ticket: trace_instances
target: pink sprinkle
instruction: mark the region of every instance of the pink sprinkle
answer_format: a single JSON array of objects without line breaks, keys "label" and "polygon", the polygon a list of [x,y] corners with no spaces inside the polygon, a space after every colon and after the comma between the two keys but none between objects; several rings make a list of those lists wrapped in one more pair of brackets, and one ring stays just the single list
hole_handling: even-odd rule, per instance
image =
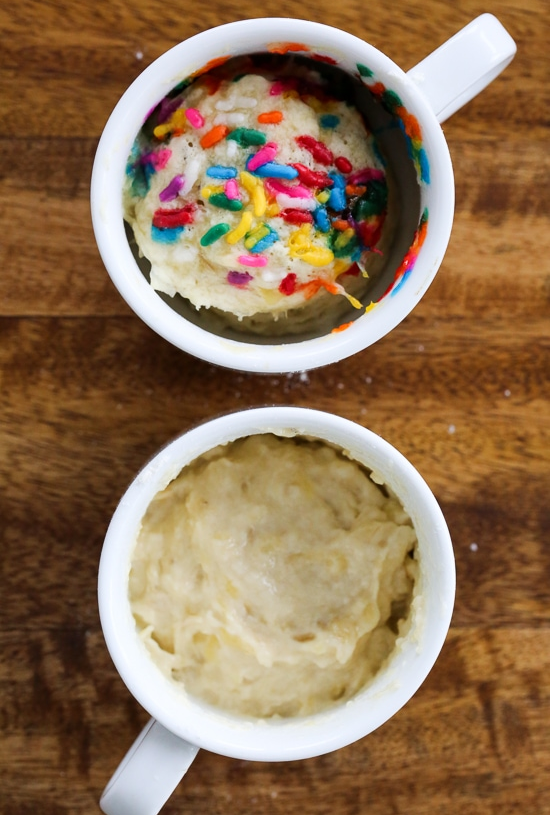
[{"label": "pink sprinkle", "polygon": [[171,150],[167,148],[162,148],[156,152],[151,154],[151,162],[157,171],[165,168],[172,154]]},{"label": "pink sprinkle", "polygon": [[237,259],[240,264],[251,267],[262,267],[267,266],[268,260],[265,256],[257,255],[240,255]]},{"label": "pink sprinkle", "polygon": [[384,172],[381,170],[373,168],[364,168],[353,173],[348,177],[347,182],[349,184],[356,185],[374,180],[384,180],[385,176]]},{"label": "pink sprinkle", "polygon": [[198,110],[194,108],[188,108],[185,112],[186,117],[193,128],[198,129],[204,126],[205,121],[204,118]]},{"label": "pink sprinkle", "polygon": [[253,280],[253,276],[247,272],[234,271],[230,271],[227,275],[227,279],[228,283],[234,286],[239,287],[243,287],[247,286],[250,281]]},{"label": "pink sprinkle", "polygon": [[184,184],[184,175],[176,175],[170,182],[159,194],[159,198],[161,202],[168,202],[174,200],[178,195]]},{"label": "pink sprinkle", "polygon": [[290,78],[283,80],[278,80],[273,83],[269,91],[270,95],[275,96],[281,95],[286,89],[296,88],[297,84],[297,80],[294,78]]},{"label": "pink sprinkle", "polygon": [[293,185],[295,186],[286,185],[275,179],[265,179],[264,184],[267,192],[274,196],[281,193],[289,196],[293,198],[313,198],[313,192],[303,185],[299,184]]},{"label": "pink sprinkle", "polygon": [[262,165],[272,161],[275,157],[278,151],[278,143],[270,142],[266,144],[255,154],[247,161],[246,168],[252,172]]},{"label": "pink sprinkle", "polygon": [[239,188],[237,183],[235,179],[230,179],[225,182],[224,188],[224,192],[228,199],[233,200],[240,198]]}]

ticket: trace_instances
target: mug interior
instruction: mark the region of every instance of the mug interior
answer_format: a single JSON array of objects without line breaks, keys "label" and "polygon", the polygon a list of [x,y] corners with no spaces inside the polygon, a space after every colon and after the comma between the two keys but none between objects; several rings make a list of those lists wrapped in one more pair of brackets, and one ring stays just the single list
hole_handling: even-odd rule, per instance
[{"label": "mug interior", "polygon": [[[106,642],[116,667],[132,694],[155,719],[180,737],[200,747],[233,757],[268,761],[304,758],[328,752],[365,736],[397,712],[417,690],[432,667],[443,644],[450,622],[454,597],[454,563],[448,529],[433,494],[411,464],[384,440],[356,424],[327,413],[300,408],[259,408],[231,414],[206,423],[175,440],[148,464],[128,490],[114,515],[106,537],[99,570],[99,595],[100,615]],[[188,696],[161,672],[138,637],[128,595],[130,560],[143,515],[152,498],[189,463],[213,447],[256,433],[276,433],[289,436],[300,435],[321,439],[345,450],[351,458],[376,472],[397,495],[417,531],[419,572],[410,626],[386,664],[368,685],[352,699],[312,716],[301,718],[258,720],[227,714]]]},{"label": "mug interior", "polygon": [[[307,56],[314,48],[300,43],[303,50],[299,55],[294,51],[285,56],[266,51],[260,54],[243,54],[229,59],[223,66],[223,76],[239,75],[247,63],[259,65],[267,58],[270,72],[280,75],[292,75],[293,68],[315,70],[330,84],[346,87],[348,99],[360,113],[368,128],[375,136],[378,150],[383,158],[389,188],[388,237],[385,241],[383,256],[378,259],[376,273],[357,294],[364,306],[378,302],[398,284],[403,261],[415,239],[423,211],[421,170],[415,160],[404,121],[395,110],[398,106],[392,96],[382,89],[374,76],[362,77],[357,68],[351,73],[331,63],[321,61],[320,57],[336,61],[326,53]],[[358,319],[360,312],[341,297],[335,302],[334,296],[323,295],[325,308],[321,311],[314,308],[311,317],[298,321],[280,316],[276,321],[268,314],[266,320],[257,317],[237,319],[215,308],[197,308],[178,292],[173,297],[158,290],[158,295],[171,309],[191,323],[212,334],[239,342],[268,345],[275,341],[287,344],[325,336],[340,325]],[[130,226],[125,224],[126,236],[135,261],[146,280],[150,282],[151,263],[141,254]],[[369,84],[377,90],[376,94],[370,89]],[[203,76],[204,72],[199,70],[198,75]],[[403,116],[411,116],[405,110]]]}]

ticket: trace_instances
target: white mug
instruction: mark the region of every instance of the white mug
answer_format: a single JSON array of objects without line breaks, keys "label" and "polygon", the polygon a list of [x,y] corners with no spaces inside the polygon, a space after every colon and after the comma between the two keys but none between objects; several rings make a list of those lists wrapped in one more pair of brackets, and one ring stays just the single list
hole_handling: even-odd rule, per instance
[{"label": "white mug", "polygon": [[[508,65],[517,49],[513,40],[494,16],[482,14],[407,73],[376,48],[349,33],[315,22],[281,18],[243,20],[207,30],[175,46],[147,67],[123,95],[106,124],[95,157],[91,188],[92,221],[99,250],[113,283],[133,310],[156,332],[182,350],[213,363],[235,369],[259,372],[296,372],[336,362],[366,348],[397,326],[419,302],[439,269],[450,237],[454,210],[454,180],[450,156],[440,123],[482,90]],[[382,102],[372,111],[379,138],[395,178],[401,213],[391,249],[385,253],[385,271],[370,293],[374,308],[351,314],[346,330],[335,331],[329,319],[315,334],[257,338],[240,332],[220,329],[210,309],[197,310],[182,298],[180,303],[154,292],[130,247],[123,221],[122,198],[123,179],[132,144],[149,112],[179,83],[212,61],[255,52],[273,51],[274,44],[289,43],[302,47],[302,55],[315,54],[330,59],[373,91],[373,96]]]},{"label": "white mug", "polygon": [[[268,407],[250,409],[222,416],[197,426],[171,442],[150,461],[131,484],[115,512],[106,535],[99,568],[99,604],[101,623],[109,652],[126,686],[152,718],[128,753],[103,793],[100,806],[107,815],[156,815],[188,769],[199,748],[234,758],[264,761],[304,759],[336,750],[366,736],[394,715],[417,691],[436,661],[450,625],[455,593],[455,568],[451,541],[444,517],[429,487],[409,461],[380,436],[349,420],[327,413],[299,407]],[[151,500],[189,463],[218,445],[263,432],[287,436],[302,435],[327,442],[346,451],[348,456],[371,470],[394,491],[413,523],[417,537],[418,575],[411,624],[390,657],[371,681],[353,699],[311,716],[255,720],[219,711],[181,692],[153,662],[137,632],[128,594],[131,556],[144,514]]]}]

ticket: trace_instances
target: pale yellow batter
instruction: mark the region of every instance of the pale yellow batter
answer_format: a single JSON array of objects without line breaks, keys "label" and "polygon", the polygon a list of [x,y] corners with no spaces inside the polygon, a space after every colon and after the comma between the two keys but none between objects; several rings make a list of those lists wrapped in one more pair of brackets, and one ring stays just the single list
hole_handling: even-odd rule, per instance
[{"label": "pale yellow batter", "polygon": [[253,436],[219,448],[188,466],[148,507],[134,552],[130,577],[130,601],[140,635],[160,669],[189,693],[225,710],[254,717],[308,715],[350,698],[374,676],[394,647],[407,622],[417,568],[415,557],[416,535],[411,522],[397,499],[372,481],[367,471],[325,443],[265,435]]}]

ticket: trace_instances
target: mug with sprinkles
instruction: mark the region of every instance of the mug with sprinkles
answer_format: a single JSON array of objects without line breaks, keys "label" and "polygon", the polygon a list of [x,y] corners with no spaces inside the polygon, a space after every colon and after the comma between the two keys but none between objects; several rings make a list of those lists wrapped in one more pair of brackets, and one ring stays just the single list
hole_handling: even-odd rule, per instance
[{"label": "mug with sprinkles", "polygon": [[397,326],[418,303],[439,269],[451,234],[454,204],[454,183],[450,156],[440,124],[494,79],[514,57],[515,43],[495,17],[487,14],[477,18],[406,74],[371,45],[343,31],[309,21],[285,19],[245,20],[211,29],[180,43],[151,64],[122,96],[105,127],[94,162],[91,195],[93,225],[100,253],[113,282],[134,311],[161,336],[188,353],[230,368],[261,372],[301,371],[336,362],[366,348]]}]

